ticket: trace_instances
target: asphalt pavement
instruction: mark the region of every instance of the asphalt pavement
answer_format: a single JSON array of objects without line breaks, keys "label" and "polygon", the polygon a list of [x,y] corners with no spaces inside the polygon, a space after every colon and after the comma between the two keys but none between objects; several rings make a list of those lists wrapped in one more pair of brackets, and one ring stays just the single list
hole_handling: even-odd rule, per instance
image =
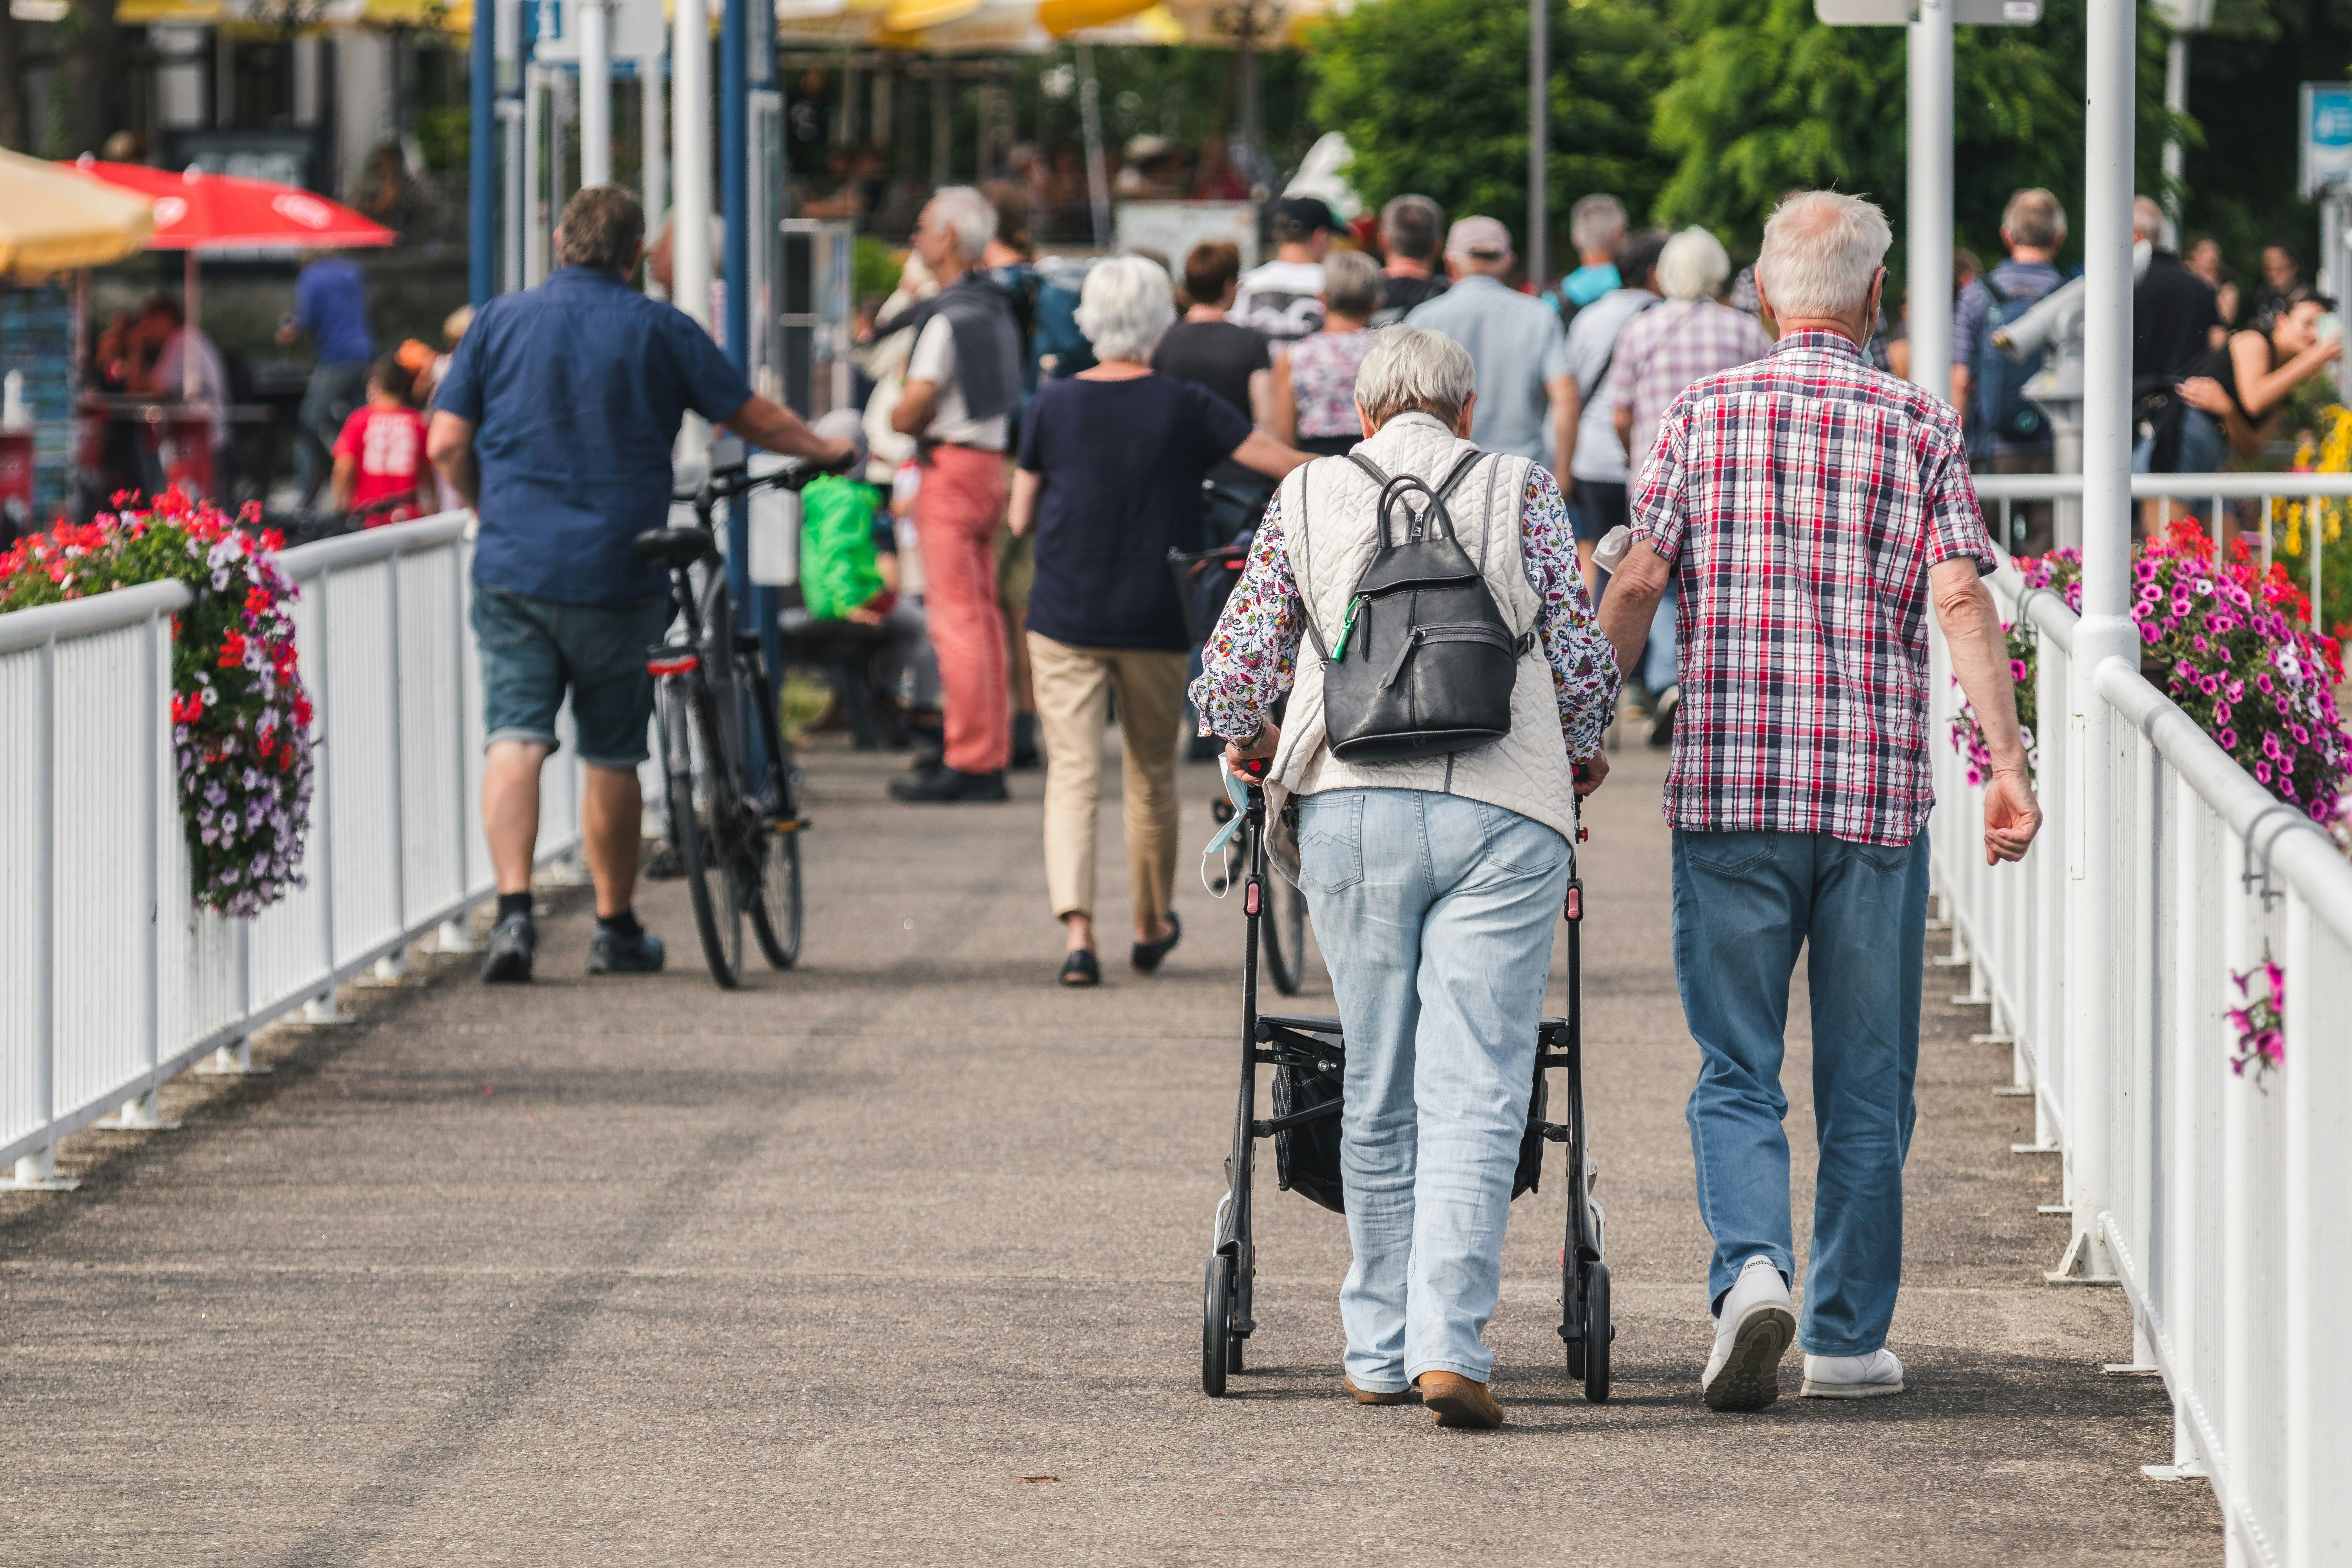
[{"label": "asphalt pavement", "polygon": [[[1615,1397],[1594,1407],[1568,1379],[1553,1327],[1562,1199],[1554,1181],[1515,1208],[1492,1343],[1509,1424],[1498,1433],[1438,1431],[1418,1407],[1359,1408],[1339,1388],[1341,1221],[1268,1183],[1259,1205],[1258,1334],[1226,1400],[1198,1388],[1200,1288],[1237,1074],[1240,911],[1179,871],[1186,938],[1158,976],[1137,976],[1111,946],[1098,991],[1061,991],[1038,852],[1038,775],[1016,775],[1011,805],[913,808],[882,798],[895,759],[815,749],[803,963],[723,994],[698,970],[681,885],[651,886],[638,906],[673,956],[657,978],[588,978],[585,894],[550,891],[535,985],[485,989],[464,957],[419,955],[406,984],[351,988],[353,1025],[275,1027],[256,1043],[268,1076],[179,1080],[163,1094],[179,1131],[79,1134],[61,1152],[78,1193],[0,1195],[0,1560],[11,1564],[1192,1563],[1387,1562],[1982,1563],[2219,1562],[2220,1511],[2203,1482],[2150,1482],[2138,1467],[2170,1458],[2170,1412],[2158,1383],[2100,1372],[2130,1352],[2127,1308],[2116,1291],[2042,1284],[2065,1239],[2053,1159],[2009,1152],[2032,1135],[2026,1101],[1994,1095],[2009,1066],[1951,970],[1931,969],[1907,1197],[1906,1279],[1892,1336],[1912,1384],[1899,1398],[1801,1402],[1791,1356],[1778,1405],[1751,1416],[1710,1414],[1697,1395],[1710,1331],[1683,1105],[1696,1066],[1674,990],[1658,754],[1633,748],[1592,805],[1585,865],[1590,1090],[1619,1322]],[[1800,984],[1788,1073],[1802,1229],[1812,1148]],[[1103,812],[1104,931],[1128,929],[1115,803]],[[1213,773],[1186,768],[1184,841],[1206,840]]]}]

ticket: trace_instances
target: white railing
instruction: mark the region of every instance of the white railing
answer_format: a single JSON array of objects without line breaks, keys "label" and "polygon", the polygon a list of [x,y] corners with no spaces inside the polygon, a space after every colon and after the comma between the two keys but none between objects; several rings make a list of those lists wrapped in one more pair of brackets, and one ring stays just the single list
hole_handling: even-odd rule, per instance
[{"label": "white railing", "polygon": [[[2225,1507],[2230,1562],[2310,1565],[2352,1562],[2351,1364],[2339,1347],[2352,1333],[2352,865],[2305,815],[2279,802],[2124,660],[2109,659],[2095,675],[2096,713],[2078,712],[2069,692],[2075,617],[2053,593],[2029,591],[2008,567],[1993,580],[2005,620],[2032,626],[2036,644],[2037,784],[2046,827],[2021,867],[1986,868],[1980,843],[1982,796],[1949,739],[1959,700],[1940,641],[1935,650],[1933,863],[1956,963],[1969,964],[1969,999],[1990,1005],[1992,1037],[2011,1042],[2016,1086],[2035,1101],[2035,1149],[2062,1154],[2073,1238],[2052,1282],[2120,1284],[2135,1311],[2133,1368],[2161,1373],[2176,1407],[2174,1462],[2151,1475],[2207,1477]],[[2231,1070],[2238,1038],[2223,1014],[2242,1001],[2231,976],[2259,969],[2267,952],[2285,969],[2286,1058],[2264,1081]],[[2248,476],[2276,496],[2348,493],[2347,476]],[[2085,866],[2097,858],[2110,869],[2104,920],[2084,921]],[[2085,799],[2091,745],[2107,747],[2106,794]],[[2085,951],[2084,925],[2107,932],[2102,951]]]},{"label": "white railing", "polygon": [[[334,987],[373,966],[394,977],[407,944],[494,891],[478,813],[483,707],[468,625],[470,551],[466,513],[452,513],[295,548],[281,562],[301,588],[295,607],[301,668],[316,710],[316,775],[303,886],[254,920],[229,920],[194,910],[170,739],[171,616],[190,599],[183,584],[157,584],[0,617],[0,788],[10,818],[0,858],[0,1171],[14,1163],[16,1185],[50,1185],[57,1140],[116,1110],[115,1126],[154,1127],[157,1087],[209,1054],[221,1070],[244,1070],[250,1032],[299,1006],[317,1022],[338,1021]],[[551,859],[576,847],[577,764],[544,770],[541,858]],[[444,942],[462,945],[463,923],[452,924]]]}]

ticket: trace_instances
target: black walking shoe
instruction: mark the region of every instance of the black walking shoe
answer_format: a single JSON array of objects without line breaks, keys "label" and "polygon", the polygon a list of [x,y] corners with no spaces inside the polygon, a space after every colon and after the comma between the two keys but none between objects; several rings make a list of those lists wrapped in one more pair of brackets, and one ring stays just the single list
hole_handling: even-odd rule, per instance
[{"label": "black walking shoe", "polygon": [[1003,772],[968,773],[943,767],[929,773],[902,775],[890,781],[887,792],[896,800],[911,803],[1002,802],[1009,799]]},{"label": "black walking shoe", "polygon": [[1675,684],[1665,688],[1658,696],[1652,718],[1647,744],[1654,748],[1663,749],[1671,746],[1679,704],[1679,687]]},{"label": "black walking shoe", "polygon": [[592,974],[659,972],[665,965],[665,950],[661,941],[641,928],[629,935],[600,925],[592,937],[586,972]]},{"label": "black walking shoe", "polygon": [[527,983],[531,980],[535,944],[535,927],[530,914],[518,912],[500,917],[490,934],[481,970],[481,979],[486,983]]},{"label": "black walking shoe", "polygon": [[1181,941],[1182,930],[1180,919],[1172,910],[1168,912],[1170,930],[1166,936],[1154,942],[1134,943],[1131,952],[1131,965],[1137,972],[1148,974],[1156,972],[1166,956]]},{"label": "black walking shoe", "polygon": [[1100,984],[1100,971],[1097,955],[1089,950],[1076,949],[1069,951],[1057,977],[1058,983],[1065,986],[1091,986]]}]

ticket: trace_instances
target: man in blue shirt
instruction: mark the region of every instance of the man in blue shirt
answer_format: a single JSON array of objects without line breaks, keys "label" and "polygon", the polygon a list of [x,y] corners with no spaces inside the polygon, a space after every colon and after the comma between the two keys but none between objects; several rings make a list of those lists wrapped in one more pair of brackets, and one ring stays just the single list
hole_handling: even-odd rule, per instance
[{"label": "man in blue shirt", "polygon": [[297,281],[295,310],[276,335],[280,345],[290,346],[305,332],[313,339],[317,357],[298,416],[295,447],[297,485],[306,508],[332,466],[332,449],[350,414],[364,401],[366,375],[375,350],[368,326],[364,281],[358,266],[338,254],[305,251]]},{"label": "man in blue shirt", "polygon": [[1612,291],[1624,287],[1614,257],[1629,230],[1629,217],[1621,201],[1612,195],[1602,193],[1585,195],[1572,205],[1570,216],[1571,238],[1581,264],[1563,279],[1556,290],[1564,306],[1563,317],[1570,325],[1576,313]]},{"label": "man in blue shirt", "polygon": [[599,914],[587,967],[592,973],[659,970],[664,950],[632,913],[642,802],[635,768],[645,758],[655,693],[644,660],[669,623],[668,576],[634,555],[633,536],[666,524],[672,482],[671,452],[688,408],[761,447],[834,467],[853,459],[852,444],[819,437],[790,411],[755,394],[702,327],[678,310],[639,294],[626,281],[644,252],[644,211],[621,186],[583,189],[566,205],[555,237],[561,268],[537,288],[488,301],[462,337],[435,402],[427,450],[446,485],[478,513],[472,618],[479,653],[488,735],[482,804],[500,904],[482,975],[488,981],[528,981],[536,947],[530,897],[541,765],[559,742],[553,721],[568,689],[586,779],[581,822]]},{"label": "man in blue shirt", "polygon": [[1484,449],[1519,456],[1553,468],[1558,451],[1573,450],[1576,413],[1570,401],[1575,390],[1563,328],[1555,310],[1532,296],[1519,293],[1503,282],[1514,263],[1511,236],[1501,221],[1477,215],[1455,221],[1449,232],[1444,254],[1454,280],[1448,291],[1413,309],[1406,322],[1444,333],[1467,349],[1477,370],[1477,389],[1469,438]]}]

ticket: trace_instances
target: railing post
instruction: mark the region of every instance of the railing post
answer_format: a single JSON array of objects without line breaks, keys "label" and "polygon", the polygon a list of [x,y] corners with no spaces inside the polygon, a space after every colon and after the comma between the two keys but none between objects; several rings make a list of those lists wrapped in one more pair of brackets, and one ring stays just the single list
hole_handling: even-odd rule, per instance
[{"label": "railing post", "polygon": [[[324,990],[303,1005],[304,1022],[315,1025],[340,1025],[352,1022],[352,1016],[339,1006],[336,982],[337,954],[334,915],[334,736],[329,731],[315,743],[313,847],[319,858],[320,929],[326,981]],[[331,621],[328,600],[332,571],[330,567],[320,571],[313,583],[315,644],[311,662],[321,709],[331,721]]]},{"label": "railing post", "polygon": [[139,628],[140,670],[137,690],[138,743],[138,867],[134,906],[142,911],[137,957],[141,1052],[147,1079],[140,1093],[121,1105],[115,1116],[92,1124],[107,1131],[165,1131],[180,1125],[161,1120],[159,1089],[154,1078],[161,1060],[159,978],[160,961],[158,838],[165,827],[158,778],[161,763],[157,732],[166,712],[158,689],[169,683],[159,679],[159,661],[168,661],[168,648],[158,642],[163,617],[151,616]]},{"label": "railing post", "polygon": [[[395,552],[383,562],[388,605],[387,625],[389,660],[383,675],[388,694],[387,721],[391,734],[394,768],[391,823],[393,880],[396,929],[404,933],[408,929],[405,871],[405,821],[407,758],[402,742],[402,662],[400,570],[403,555]],[[373,977],[382,984],[396,984],[406,974],[407,967],[404,942],[401,948],[376,960]]]},{"label": "railing post", "polygon": [[[40,650],[36,754],[40,759],[31,819],[37,831],[36,906],[42,913],[34,937],[37,982],[33,1004],[36,1035],[40,1044],[33,1063],[32,1098],[44,1128],[55,1126],[55,1085],[58,1046],[55,831],[57,823],[56,644],[53,637]],[[69,1190],[79,1184],[55,1178],[55,1144],[49,1142],[17,1159],[12,1178],[0,1182],[0,1190]]]}]

